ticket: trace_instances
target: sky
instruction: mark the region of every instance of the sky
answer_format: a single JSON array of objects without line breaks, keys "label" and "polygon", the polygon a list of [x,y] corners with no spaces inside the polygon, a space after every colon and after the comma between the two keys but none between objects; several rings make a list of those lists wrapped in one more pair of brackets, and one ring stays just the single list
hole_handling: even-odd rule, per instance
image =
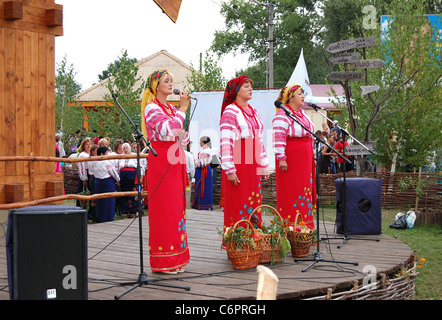
[{"label": "sky", "polygon": [[[224,30],[224,18],[220,13],[221,4],[222,0],[183,0],[176,24],[169,18],[153,0],[54,0],[58,4],[63,5],[63,36],[56,37],[55,44],[55,56],[57,64],[66,56],[68,64],[72,64],[76,73],[76,81],[81,84],[83,91],[98,82],[98,75],[107,69],[108,65],[121,57],[123,51],[127,50],[129,58],[136,58],[140,60],[162,50],[166,50],[184,62],[198,69],[200,52],[204,54],[209,48],[214,38],[215,30]],[[247,55],[236,55],[230,54],[220,60],[219,64],[223,71],[224,77],[228,80],[234,77],[236,70],[245,69],[248,65]]]}]

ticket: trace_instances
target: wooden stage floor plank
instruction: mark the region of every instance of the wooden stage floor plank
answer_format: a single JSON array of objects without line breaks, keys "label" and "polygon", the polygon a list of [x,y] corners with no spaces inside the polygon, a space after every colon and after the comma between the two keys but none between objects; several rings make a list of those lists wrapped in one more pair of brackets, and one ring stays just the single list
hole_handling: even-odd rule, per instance
[{"label": "wooden stage floor plank", "polygon": [[[148,244],[148,216],[142,217],[143,264],[148,283],[137,288],[123,296],[121,300],[190,300],[255,299],[256,295],[258,276],[256,268],[245,270],[234,270],[224,250],[221,249],[221,237],[218,233],[223,223],[223,212],[219,210],[213,211],[200,211],[189,209],[187,215],[187,229],[191,261],[186,267],[186,273],[175,275],[165,275],[151,272],[149,267]],[[406,244],[382,234],[374,236],[354,236],[338,250],[337,246],[341,240],[342,235],[337,235],[338,239],[322,240],[319,244],[319,251],[324,259],[336,261],[357,262],[358,266],[321,261],[306,272],[301,271],[313,261],[295,262],[290,252],[283,262],[274,265],[266,264],[279,278],[278,299],[298,299],[308,296],[326,293],[328,288],[343,289],[351,287],[354,280],[361,281],[367,275],[363,273],[364,266],[372,266],[376,268],[376,272],[389,274],[397,270],[411,259],[413,252]],[[113,300],[115,295],[121,294],[132,286],[123,284],[136,281],[140,274],[139,219],[129,219],[105,223],[88,225],[88,300]],[[7,281],[5,240],[0,245],[1,281],[0,300],[9,300]],[[320,221],[320,237],[334,237],[334,223]],[[164,284],[190,287],[189,291],[178,288],[163,287],[155,284]],[[354,240],[356,237],[381,239],[380,241]],[[317,252],[317,247],[311,247],[309,259]]]}]

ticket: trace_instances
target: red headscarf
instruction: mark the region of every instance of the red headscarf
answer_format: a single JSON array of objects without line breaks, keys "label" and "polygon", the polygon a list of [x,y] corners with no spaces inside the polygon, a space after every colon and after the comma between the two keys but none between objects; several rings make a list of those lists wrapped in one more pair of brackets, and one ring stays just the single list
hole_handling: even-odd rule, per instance
[{"label": "red headscarf", "polygon": [[246,75],[242,75],[238,77],[230,80],[227,84],[226,89],[224,95],[221,111],[221,115],[223,114],[224,110],[228,105],[232,104],[236,97],[238,92],[245,81],[250,79]]}]

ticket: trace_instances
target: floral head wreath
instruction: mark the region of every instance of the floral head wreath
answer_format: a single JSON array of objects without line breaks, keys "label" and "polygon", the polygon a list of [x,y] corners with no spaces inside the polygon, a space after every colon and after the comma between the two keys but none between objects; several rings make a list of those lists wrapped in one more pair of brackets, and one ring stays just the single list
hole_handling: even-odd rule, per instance
[{"label": "floral head wreath", "polygon": [[[169,74],[169,71],[166,69],[158,69],[149,75],[146,82],[146,86],[143,95],[141,105],[141,115],[144,120],[144,114],[146,106],[150,103],[155,100],[158,85],[161,79],[165,74]],[[145,123],[143,119],[141,123],[143,136],[147,134]]]},{"label": "floral head wreath", "polygon": [[300,90],[302,90],[302,88],[300,85],[294,84],[290,86],[288,86],[283,88],[280,93],[277,100],[281,101],[284,105],[287,104],[290,99]]}]

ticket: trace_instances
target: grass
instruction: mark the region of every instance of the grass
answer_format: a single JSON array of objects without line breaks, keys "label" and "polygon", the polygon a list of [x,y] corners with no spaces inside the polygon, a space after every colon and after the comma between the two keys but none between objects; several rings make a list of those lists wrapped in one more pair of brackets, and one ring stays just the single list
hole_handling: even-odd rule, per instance
[{"label": "grass", "polygon": [[[417,226],[412,229],[393,229],[388,226],[395,220],[396,213],[404,211],[398,210],[382,209],[382,232],[387,235],[396,238],[405,243],[413,250],[417,250],[417,259],[425,258],[422,268],[418,269],[419,274],[416,279],[416,299],[421,300],[442,300],[442,283],[441,279],[442,271],[442,230],[440,226],[433,226],[425,227]],[[336,213],[335,208],[321,208],[320,218],[329,221],[335,221]]]}]

